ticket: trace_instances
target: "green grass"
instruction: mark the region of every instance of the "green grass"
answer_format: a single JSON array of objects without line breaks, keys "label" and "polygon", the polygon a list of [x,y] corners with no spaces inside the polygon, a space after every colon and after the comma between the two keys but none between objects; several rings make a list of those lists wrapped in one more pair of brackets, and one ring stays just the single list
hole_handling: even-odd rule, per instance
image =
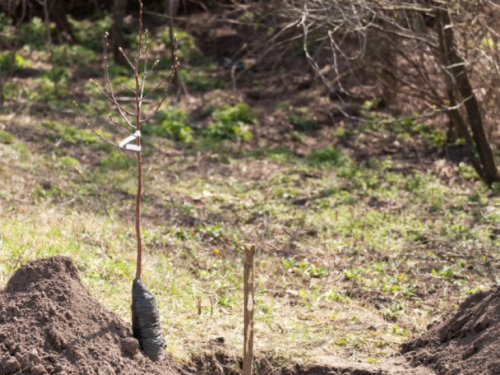
[{"label": "green grass", "polygon": [[[377,361],[408,337],[421,333],[434,317],[450,309],[465,295],[491,284],[487,266],[488,259],[495,259],[499,241],[491,235],[499,220],[495,213],[500,198],[486,198],[487,190],[479,182],[451,186],[435,174],[416,171],[409,174],[396,173],[398,164],[388,159],[357,166],[343,151],[327,148],[313,158],[314,163],[272,149],[235,160],[229,154],[230,176],[223,164],[213,163],[203,168],[194,168],[196,156],[182,155],[170,158],[168,169],[163,163],[164,156],[157,152],[146,158],[143,234],[146,248],[144,281],[158,299],[169,351],[179,358],[186,359],[211,347],[206,338],[224,336],[228,352],[238,354],[242,345],[242,302],[243,246],[250,241],[257,244],[257,281],[256,352],[269,357],[305,360],[313,356],[333,354],[349,356],[352,351]],[[68,155],[54,158],[49,154],[24,153],[14,144],[0,144],[0,177],[23,175],[23,183],[8,183],[0,188],[0,207],[5,214],[0,224],[0,285],[4,285],[15,269],[28,260],[59,254],[69,255],[77,264],[84,282],[95,297],[126,320],[130,319],[130,289],[135,267],[135,238],[133,234],[133,210],[135,187],[134,159],[123,153],[100,151],[99,168]],[[45,123],[48,132],[64,133],[60,124]],[[68,146],[89,153],[89,146],[79,141]],[[265,178],[256,180],[248,177],[257,169]],[[29,199],[18,199],[27,192]]]},{"label": "green grass", "polygon": [[[401,144],[421,141],[440,148],[445,135],[415,119],[395,118],[372,112],[375,102],[366,102],[363,111],[366,120],[359,123],[344,121],[332,130],[320,129],[314,112],[287,102],[254,109],[223,89],[224,85],[209,66],[193,68],[182,62],[181,76],[194,91],[174,110],[165,105],[152,124],[143,127],[144,161],[143,232],[145,252],[143,281],[157,297],[169,353],[186,361],[213,349],[212,339],[224,336],[224,349],[232,359],[240,355],[243,347],[243,250],[246,243],[256,243],[256,354],[271,359],[276,366],[307,361],[317,355],[355,356],[371,363],[381,361],[403,341],[423,332],[431,321],[452,309],[464,296],[496,283],[499,213],[498,187],[490,191],[480,183],[469,164],[453,165],[437,159],[423,169],[419,164],[380,155],[360,162],[353,154],[357,146],[380,147],[392,136]],[[77,67],[100,69],[94,32],[85,21],[72,21],[77,37],[85,47],[56,46],[61,99],[55,98],[46,51],[37,51],[32,37],[43,33],[43,25],[36,18],[23,29],[28,47],[20,51],[22,67],[29,66],[32,53],[46,75],[7,83],[6,100],[15,101],[20,94],[27,104],[19,104],[15,117],[7,110],[0,118],[0,162],[0,288],[20,265],[35,258],[63,254],[75,260],[85,285],[97,299],[130,322],[130,290],[135,271],[135,243],[133,215],[136,189],[135,155],[114,150],[85,128],[80,119],[67,113],[74,93],[92,97],[91,103],[80,106],[100,133],[116,141],[123,138],[103,121],[111,107],[89,82],[69,80]],[[134,85],[124,67],[110,67],[111,78],[119,96],[129,95],[119,85]],[[187,33],[180,49],[187,56],[198,51]],[[265,129],[258,122],[274,115],[276,128]],[[281,122],[295,129],[278,141]],[[34,102],[48,105],[47,112],[29,111]],[[352,144],[352,151],[336,145],[337,140]],[[325,131],[314,140],[310,130]],[[106,28],[109,16],[96,26]],[[440,173],[440,168],[447,168],[453,176]],[[145,88],[153,87],[154,78]]]},{"label": "green grass", "polygon": [[226,140],[236,141],[243,140],[252,140],[252,135],[247,126],[256,122],[257,118],[256,114],[248,104],[244,103],[238,103],[233,106],[229,105],[213,108],[211,114],[213,121],[207,128],[203,129],[202,136],[216,142]]},{"label": "green grass", "polygon": [[16,137],[12,134],[6,131],[0,130],[0,143],[5,144],[11,144],[14,142],[15,138]]}]

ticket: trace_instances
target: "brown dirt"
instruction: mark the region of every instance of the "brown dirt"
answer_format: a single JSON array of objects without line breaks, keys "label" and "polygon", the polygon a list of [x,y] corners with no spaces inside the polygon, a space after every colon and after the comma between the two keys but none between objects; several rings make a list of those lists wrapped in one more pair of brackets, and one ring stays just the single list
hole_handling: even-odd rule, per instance
[{"label": "brown dirt", "polygon": [[479,292],[471,296],[460,305],[457,311],[449,316],[441,322],[431,327],[428,332],[421,337],[406,343],[402,346],[402,350],[415,366],[423,365],[432,368],[440,375],[457,375],[500,374],[500,287],[496,287],[491,290]]},{"label": "brown dirt", "polygon": [[0,371],[3,375],[76,374],[82,375],[115,374],[180,374],[179,367],[170,358],[155,363],[143,355],[139,349],[137,340],[133,338],[130,325],[125,323],[114,313],[108,310],[90,295],[81,282],[75,265],[69,257],[58,256],[29,262],[18,269],[0,293]]},{"label": "brown dirt", "polygon": [[336,357],[321,357],[316,359],[316,363],[305,367],[296,375],[435,375],[434,371],[424,367],[412,368],[400,355],[386,358],[378,363],[370,363],[358,361],[354,362]]},{"label": "brown dirt", "polygon": [[[81,282],[76,267],[69,257],[57,256],[28,262],[17,270],[0,294],[0,375],[38,375],[47,374],[70,375],[152,374],[173,375],[190,373],[207,374],[240,374],[239,363],[213,357],[211,361],[204,360],[197,364],[198,371],[182,367],[170,358],[154,363],[140,352],[137,340],[133,338],[130,325],[121,321],[119,317],[92,298]],[[324,357],[309,365],[285,367],[279,371],[274,367],[273,372],[285,375],[352,374],[361,375],[396,374],[428,375],[432,372],[424,367],[417,369],[409,368],[402,357],[388,358],[384,363],[374,364],[351,362],[335,357]],[[262,373],[269,373],[264,367]]]},{"label": "brown dirt", "polygon": [[[405,358],[397,353],[392,353],[394,354],[374,363],[370,363],[365,360],[347,360],[343,358],[332,356],[315,357],[313,361],[301,365],[295,364],[288,364],[279,369],[274,365],[265,359],[258,356],[255,359],[256,374],[265,375],[437,375],[433,370],[423,366],[414,368],[407,362]],[[232,358],[221,350],[217,350],[213,353],[209,353],[193,358],[198,370],[198,375],[241,375],[241,359]]]}]

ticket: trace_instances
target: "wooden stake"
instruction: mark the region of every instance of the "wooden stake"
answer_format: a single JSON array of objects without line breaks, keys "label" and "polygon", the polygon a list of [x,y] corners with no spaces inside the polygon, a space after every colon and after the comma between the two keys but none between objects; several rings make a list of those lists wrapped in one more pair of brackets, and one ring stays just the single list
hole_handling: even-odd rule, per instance
[{"label": "wooden stake", "polygon": [[243,375],[252,375],[253,353],[253,337],[254,333],[253,329],[254,323],[254,267],[255,245],[246,245],[245,248],[244,282],[244,342],[243,365]]}]

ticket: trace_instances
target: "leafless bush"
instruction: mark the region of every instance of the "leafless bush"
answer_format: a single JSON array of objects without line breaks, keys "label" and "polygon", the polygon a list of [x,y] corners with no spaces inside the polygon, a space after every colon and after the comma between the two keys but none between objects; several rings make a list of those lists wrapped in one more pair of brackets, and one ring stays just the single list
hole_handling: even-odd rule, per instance
[{"label": "leafless bush", "polygon": [[[373,84],[379,88],[384,99],[394,105],[402,105],[410,99],[413,106],[421,106],[428,115],[446,115],[449,119],[451,133],[464,139],[468,148],[470,161],[483,180],[489,184],[500,180],[490,143],[500,104],[497,89],[500,77],[500,42],[497,21],[500,14],[500,7],[494,1],[476,0],[465,2],[455,2],[431,0],[281,0],[282,13],[299,25],[303,40],[304,52],[310,64],[332,92],[343,93],[349,95],[354,81],[358,87],[370,88]],[[330,54],[328,61],[317,57]]]}]

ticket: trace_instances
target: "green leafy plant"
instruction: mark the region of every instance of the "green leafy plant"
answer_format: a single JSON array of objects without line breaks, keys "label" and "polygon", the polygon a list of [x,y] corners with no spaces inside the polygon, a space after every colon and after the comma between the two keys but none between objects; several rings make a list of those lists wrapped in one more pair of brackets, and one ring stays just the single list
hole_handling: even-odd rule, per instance
[{"label": "green leafy plant", "polygon": [[318,129],[319,126],[317,120],[315,119],[307,108],[299,108],[294,110],[292,114],[285,118],[293,125],[294,130],[301,131],[305,131]]},{"label": "green leafy plant", "polygon": [[188,124],[188,116],[184,110],[178,109],[177,110],[161,111],[158,112],[158,116],[162,122],[158,125],[153,127],[148,127],[144,129],[144,134],[157,136],[171,139],[180,142],[189,143],[193,142],[193,130]]},{"label": "green leafy plant", "polygon": [[112,23],[112,19],[109,14],[98,20],[92,21],[87,19],[83,20],[77,20],[73,18],[69,17],[69,21],[72,30],[76,38],[80,44],[92,50],[97,51],[102,48],[101,37],[103,33],[107,30],[111,29]]},{"label": "green leafy plant", "polygon": [[0,130],[0,143],[5,144],[11,144],[13,143],[15,139],[14,135],[6,131]]},{"label": "green leafy plant", "polygon": [[328,145],[328,146],[311,151],[308,159],[314,163],[327,163],[332,165],[338,167],[344,166],[350,163],[350,159],[348,155],[342,152],[341,150],[337,149],[332,145]]},{"label": "green leafy plant", "polygon": [[116,170],[122,170],[131,168],[134,164],[134,158],[121,152],[113,150],[101,160],[100,164],[103,168],[107,169]]},{"label": "green leafy plant", "polygon": [[303,261],[298,261],[292,258],[282,258],[282,262],[285,267],[289,272],[294,273],[299,273],[310,277],[317,278],[321,278],[327,275],[327,271],[326,267],[318,267],[315,263],[310,263],[307,259],[301,260]]},{"label": "green leafy plant", "polygon": [[[11,52],[5,51],[7,52],[1,52],[0,55],[0,72],[8,72],[10,68],[11,59],[12,55],[12,52]],[[16,53],[14,57],[12,69],[13,72],[20,71],[18,70],[28,65],[25,59],[18,54]]]},{"label": "green leafy plant", "polygon": [[217,78],[211,77],[205,69],[204,71],[198,72],[197,71],[191,72],[181,71],[180,76],[186,83],[189,87],[197,91],[205,91],[217,89],[222,89],[226,87],[225,82]]},{"label": "green leafy plant", "polygon": [[212,113],[213,123],[203,130],[203,136],[217,141],[226,140],[238,141],[243,139],[248,140],[253,139],[250,130],[245,126],[256,123],[257,117],[255,113],[249,105],[245,103],[239,103],[233,106],[227,105],[221,107],[215,108]]},{"label": "green leafy plant", "polygon": [[25,44],[30,45],[35,47],[40,46],[40,41],[45,40],[46,34],[46,29],[44,23],[42,19],[38,17],[33,17],[30,22],[23,25],[20,31],[21,37],[24,43]]},{"label": "green leafy plant", "polygon": [[[177,39],[178,57],[190,63],[197,63],[203,60],[203,55],[199,48],[196,46],[195,39],[192,35],[186,32],[178,30],[175,30],[175,34],[177,35]],[[169,50],[171,47],[171,43],[168,29],[165,31],[159,34],[159,38],[165,45]]]}]

